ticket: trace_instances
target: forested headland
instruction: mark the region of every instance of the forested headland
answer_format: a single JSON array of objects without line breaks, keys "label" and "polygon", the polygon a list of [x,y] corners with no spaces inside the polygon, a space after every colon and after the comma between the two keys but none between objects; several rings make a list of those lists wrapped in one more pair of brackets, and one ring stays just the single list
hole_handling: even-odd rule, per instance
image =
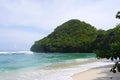
[{"label": "forested headland", "polygon": [[[32,46],[31,49],[31,51],[36,52],[53,52],[70,53],[91,53],[93,52],[97,54],[97,57],[101,57],[103,58],[105,57],[110,58],[111,51],[118,50],[119,53],[120,49],[119,51],[120,45],[120,26],[119,24],[115,27],[113,29],[105,30],[101,30],[103,29],[98,30],[93,26],[90,24],[86,23],[86,22],[75,19],[72,19],[68,21],[57,27],[52,33],[40,40],[35,42]],[[104,54],[99,54],[102,53]]]}]

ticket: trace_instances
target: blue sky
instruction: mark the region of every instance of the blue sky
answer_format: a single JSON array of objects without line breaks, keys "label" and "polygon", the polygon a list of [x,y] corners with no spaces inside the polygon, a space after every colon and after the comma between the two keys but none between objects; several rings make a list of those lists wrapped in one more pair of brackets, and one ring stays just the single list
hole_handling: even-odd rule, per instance
[{"label": "blue sky", "polygon": [[17,50],[29,50],[34,41],[38,40],[46,36],[52,32],[53,32],[56,27],[67,21],[71,19],[78,19],[85,22],[89,23],[94,26],[98,29],[104,29],[106,30],[115,27],[116,24],[120,22],[119,20],[115,19],[116,12],[120,10],[120,0],[0,0],[0,51]]}]

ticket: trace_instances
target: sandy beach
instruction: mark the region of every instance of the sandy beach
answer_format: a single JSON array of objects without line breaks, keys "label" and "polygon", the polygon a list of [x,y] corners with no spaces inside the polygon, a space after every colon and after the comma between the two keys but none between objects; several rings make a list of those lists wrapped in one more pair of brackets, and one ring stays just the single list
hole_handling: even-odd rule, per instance
[{"label": "sandy beach", "polygon": [[115,73],[110,72],[110,70],[113,65],[108,65],[106,66],[94,68],[83,72],[78,73],[73,75],[72,78],[74,80],[120,80],[120,73],[119,72]]}]

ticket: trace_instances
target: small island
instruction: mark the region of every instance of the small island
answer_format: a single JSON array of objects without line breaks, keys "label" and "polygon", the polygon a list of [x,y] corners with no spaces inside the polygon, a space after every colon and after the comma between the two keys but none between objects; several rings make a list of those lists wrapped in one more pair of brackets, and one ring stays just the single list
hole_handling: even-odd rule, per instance
[{"label": "small island", "polygon": [[[93,52],[98,53],[98,57],[99,55],[100,57],[99,52],[102,53],[107,50],[108,52],[112,50],[109,49],[111,49],[111,45],[116,42],[116,38],[118,38],[119,31],[120,29],[120,25],[117,25],[115,28],[107,30],[108,31],[102,30],[98,30],[93,26],[83,21],[81,21],[77,19],[72,19],[68,21],[57,27],[52,33],[40,40],[35,42],[32,46],[31,49],[31,51],[36,52],[52,52],[69,53],[91,53]],[[105,57],[106,55],[110,55],[108,54],[104,54],[102,55],[101,56],[101,57]],[[110,57],[108,56],[107,56],[108,58]]]}]

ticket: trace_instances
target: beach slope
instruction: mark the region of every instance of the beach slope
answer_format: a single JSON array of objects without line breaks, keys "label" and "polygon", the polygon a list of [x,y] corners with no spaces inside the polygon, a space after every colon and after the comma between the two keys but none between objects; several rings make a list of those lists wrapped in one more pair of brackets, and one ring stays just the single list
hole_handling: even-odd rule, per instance
[{"label": "beach slope", "polygon": [[74,80],[119,80],[120,78],[120,73],[119,72],[115,73],[110,72],[110,70],[112,66],[113,65],[108,65],[106,66],[100,67],[91,69],[83,72],[78,73],[73,75],[72,78]]}]

